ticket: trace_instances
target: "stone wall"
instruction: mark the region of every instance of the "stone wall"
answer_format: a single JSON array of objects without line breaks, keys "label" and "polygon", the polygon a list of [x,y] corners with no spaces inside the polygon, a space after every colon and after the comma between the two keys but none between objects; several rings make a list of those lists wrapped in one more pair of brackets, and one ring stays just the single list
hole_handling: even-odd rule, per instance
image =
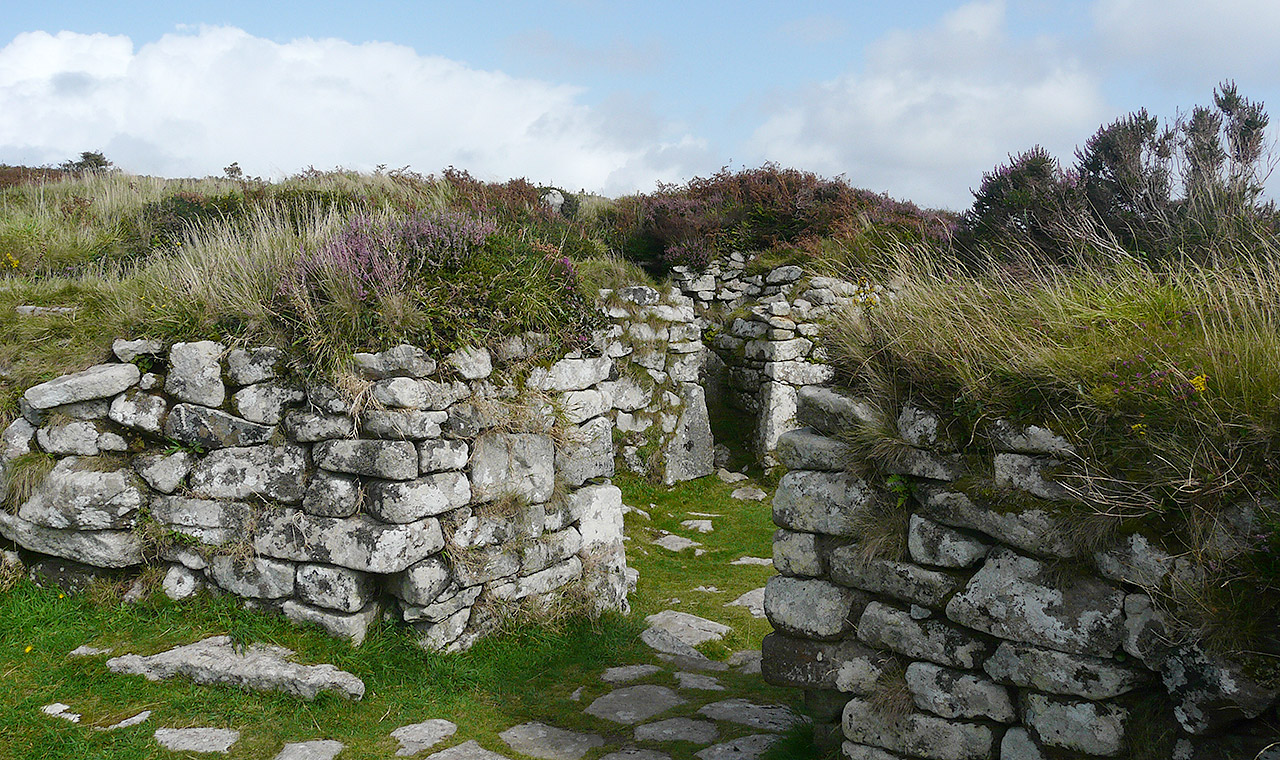
[{"label": "stone wall", "polygon": [[469,646],[512,604],[563,602],[600,610],[628,608],[620,491],[606,480],[614,471],[612,383],[618,382],[607,335],[596,335],[596,355],[572,354],[547,366],[521,365],[537,335],[505,340],[493,350],[466,348],[439,361],[408,345],[354,357],[358,374],[343,391],[296,376],[275,347],[229,350],[211,341],[165,346],[153,341],[116,341],[113,361],[27,389],[22,399],[22,415],[0,436],[0,455],[10,492],[0,516],[0,534],[21,549],[35,572],[64,575],[134,574],[147,565],[162,568],[165,591],[178,599],[203,588],[236,595],[360,643],[370,622],[387,613],[414,627],[424,648],[458,650]]},{"label": "stone wall", "polygon": [[774,562],[779,574],[767,584],[764,609],[776,631],[764,640],[762,667],[768,682],[802,689],[817,722],[817,741],[840,746],[849,760],[950,760],[1118,757],[1243,760],[1280,757],[1280,719],[1277,690],[1254,678],[1245,665],[1211,653],[1160,611],[1172,584],[1196,573],[1191,563],[1161,550],[1151,537],[1122,533],[1101,550],[1086,548],[1060,505],[1073,494],[1054,478],[1054,468],[1076,454],[1069,443],[1046,429],[995,422],[984,436],[993,446],[981,448],[949,442],[937,415],[907,406],[896,419],[902,446],[885,476],[863,478],[848,470],[854,453],[838,437],[861,425],[882,425],[869,403],[826,388],[808,387],[798,391],[799,429],[781,435],[776,452],[787,471],[774,498]]}]

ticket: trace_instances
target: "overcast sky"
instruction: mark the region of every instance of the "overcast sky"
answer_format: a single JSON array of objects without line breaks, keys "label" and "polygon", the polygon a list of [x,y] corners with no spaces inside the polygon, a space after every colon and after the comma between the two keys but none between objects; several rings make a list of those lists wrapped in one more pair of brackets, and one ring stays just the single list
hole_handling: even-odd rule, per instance
[{"label": "overcast sky", "polygon": [[234,160],[249,174],[277,177],[306,168],[407,166],[427,174],[452,165],[489,180],[524,176],[535,182],[616,195],[769,161],[806,169],[929,206],[965,209],[985,170],[1038,143],[1065,160],[1102,124],[1142,106],[1165,118],[1210,101],[1214,84],[1233,77],[1246,97],[1280,104],[1280,3],[1275,0],[1083,0],[839,2],[540,0],[536,2],[294,2],[283,0],[103,3],[44,0],[8,8],[0,18],[0,163],[40,165],[100,149],[126,171],[173,176],[217,175]]}]

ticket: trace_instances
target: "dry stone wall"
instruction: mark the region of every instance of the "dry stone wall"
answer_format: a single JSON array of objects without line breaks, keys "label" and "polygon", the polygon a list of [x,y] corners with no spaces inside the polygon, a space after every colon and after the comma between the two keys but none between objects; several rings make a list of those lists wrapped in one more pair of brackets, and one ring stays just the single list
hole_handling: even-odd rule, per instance
[{"label": "dry stone wall", "polygon": [[[852,452],[839,436],[876,419],[868,402],[821,386],[798,390],[798,428],[780,436],[776,453],[787,470],[776,491],[774,563],[779,573],[766,586],[765,611],[775,630],[764,640],[762,668],[770,683],[801,688],[817,722],[817,738],[852,760],[950,760],[1124,757],[1239,760],[1280,757],[1279,693],[1239,662],[1213,654],[1191,637],[1177,634],[1159,604],[1171,583],[1196,571],[1141,534],[1122,535],[1100,552],[1079,548],[1059,506],[1071,493],[1053,477],[1054,467],[1075,454],[1070,444],[1047,429],[996,422],[987,433],[995,450],[966,449],[948,441],[937,415],[907,406],[897,419],[898,434],[906,444],[891,467],[896,491],[851,473]],[[1159,743],[1166,728],[1175,739]]]},{"label": "dry stone wall", "polygon": [[[515,371],[538,336],[513,337],[491,350],[467,347],[439,361],[411,345],[353,357],[360,376],[346,392],[292,375],[282,351],[269,347],[230,350],[215,342],[116,341],[112,361],[29,388],[22,397],[22,415],[0,435],[0,456],[10,488],[7,510],[0,510],[0,535],[22,549],[35,571],[72,576],[133,572],[156,563],[165,569],[164,591],[184,598],[203,587],[236,595],[359,643],[371,622],[387,613],[414,627],[424,648],[464,649],[492,628],[505,605],[565,601],[603,610],[628,608],[620,491],[607,480],[614,473],[615,351],[606,334],[597,336],[594,354],[573,353],[547,366]],[[34,483],[27,493],[16,491],[19,480]]]}]

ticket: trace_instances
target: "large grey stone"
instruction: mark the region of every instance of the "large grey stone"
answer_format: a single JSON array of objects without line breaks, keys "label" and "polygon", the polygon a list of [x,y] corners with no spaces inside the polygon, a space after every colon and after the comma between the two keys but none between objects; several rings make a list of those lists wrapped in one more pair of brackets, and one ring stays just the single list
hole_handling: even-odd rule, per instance
[{"label": "large grey stone", "polygon": [[102,364],[31,387],[24,392],[23,398],[32,408],[40,410],[102,398],[109,398],[125,391],[138,383],[141,376],[139,368],[131,364]]},{"label": "large grey stone", "polygon": [[370,480],[366,486],[366,506],[370,514],[385,522],[400,523],[414,522],[425,517],[437,515],[467,505],[471,498],[471,488],[466,476],[459,472],[447,472],[428,475],[409,481]]},{"label": "large grey stone", "polygon": [[95,567],[106,568],[119,568],[132,566],[142,563],[142,538],[132,531],[113,531],[63,530],[47,528],[27,521],[4,510],[0,510],[0,535],[18,545],[31,551],[72,560]]},{"label": "large grey stone", "polygon": [[999,757],[1003,760],[1046,760],[1045,756],[1025,728],[1019,727],[1014,727],[1007,730],[1001,742]]},{"label": "large grey stone", "polygon": [[279,691],[309,700],[314,699],[320,692],[330,691],[349,699],[359,700],[364,696],[365,686],[359,678],[332,665],[302,665],[289,661],[294,652],[281,647],[253,643],[246,647],[237,646],[228,636],[216,636],[149,656],[130,654],[108,660],[106,665],[113,673],[141,675],[150,680],[165,680],[181,675],[201,684],[227,684],[259,691]]},{"label": "large grey stone", "polygon": [[333,760],[344,748],[343,744],[335,740],[312,740],[314,741],[287,743],[273,760]]},{"label": "large grey stone", "polygon": [[834,548],[828,555],[827,561],[831,579],[840,584],[928,607],[939,607],[946,598],[960,587],[962,580],[957,577],[904,562],[880,559],[867,560],[859,555],[859,545],[853,544]]},{"label": "large grey stone", "polygon": [[301,564],[296,567],[296,593],[303,600],[312,605],[347,613],[359,612],[376,598],[377,584],[371,575],[346,568],[328,565]]},{"label": "large grey stone", "polygon": [[906,611],[878,602],[871,602],[864,610],[857,627],[858,638],[868,645],[887,649],[909,657],[927,660],[946,666],[970,669],[977,668],[988,652],[988,645],[967,631],[936,620],[916,620]]},{"label": "large grey stone", "polygon": [[852,462],[853,454],[850,445],[819,434],[811,428],[800,428],[787,431],[778,437],[776,447],[776,455],[780,464],[790,470],[844,471]]},{"label": "large grey stone", "polygon": [[783,732],[805,720],[788,707],[781,705],[759,705],[742,698],[735,698],[703,705],[697,713],[715,720],[736,723],[760,730],[775,732]]},{"label": "large grey stone", "polygon": [[33,451],[32,446],[37,428],[24,418],[20,417],[9,424],[0,436],[0,461],[6,462]]},{"label": "large grey stone", "polygon": [[1213,733],[1236,721],[1255,718],[1274,705],[1280,692],[1276,687],[1267,685],[1248,673],[1240,664],[1206,652],[1197,644],[1184,644],[1176,649],[1164,662],[1161,668],[1162,682],[1174,701],[1174,715],[1185,730],[1194,734]]},{"label": "large grey stone", "polygon": [[1100,574],[1107,579],[1138,586],[1150,591],[1160,591],[1166,578],[1178,568],[1179,564],[1173,556],[1154,545],[1144,535],[1133,533],[1125,537],[1115,546],[1107,550],[1095,553],[1094,557]]},{"label": "large grey stone", "polygon": [[641,641],[654,650],[665,654],[692,659],[707,659],[700,652],[687,643],[677,638],[669,632],[656,628],[651,627],[645,629],[640,636]]},{"label": "large grey stone", "polygon": [[991,756],[995,738],[991,729],[987,725],[954,721],[922,713],[910,713],[904,716],[887,714],[878,710],[870,701],[855,697],[846,704],[842,722],[845,735],[851,742],[879,747],[903,754],[935,760],[986,760]]},{"label": "large grey stone", "polygon": [[109,409],[108,415],[111,420],[123,426],[135,428],[154,435],[159,435],[163,429],[163,422],[168,410],[168,401],[162,396],[135,389],[131,389],[113,399]]},{"label": "large grey stone", "polygon": [[614,722],[629,725],[639,723],[686,702],[672,689],[660,686],[644,684],[620,688],[596,699],[584,711],[591,715]]},{"label": "large grey stone", "polygon": [[686,382],[679,385],[681,408],[676,428],[664,449],[665,459],[664,482],[669,485],[710,475],[714,470],[713,442],[706,402],[705,391],[696,383]]},{"label": "large grey stone", "polygon": [[367,377],[374,379],[381,379],[398,376],[424,378],[434,373],[438,365],[424,350],[407,344],[401,344],[382,352],[376,353],[356,353],[353,358],[358,371]]},{"label": "large grey stone", "polygon": [[227,376],[231,383],[238,386],[246,386],[274,379],[278,376],[278,366],[284,357],[284,352],[274,346],[246,349],[234,349],[227,354]]},{"label": "large grey stone", "polygon": [[181,485],[195,464],[196,458],[192,452],[182,450],[169,454],[152,454],[139,456],[133,460],[133,468],[153,490],[166,494],[171,494]]},{"label": "large grey stone", "polygon": [[693,647],[711,641],[718,641],[733,630],[728,626],[687,613],[673,610],[666,610],[646,617],[646,622],[652,627],[666,632]]},{"label": "large grey stone", "polygon": [[776,382],[769,382],[764,385],[760,395],[760,416],[757,423],[755,447],[757,452],[767,467],[777,463],[775,452],[780,435],[801,426],[796,417],[796,390],[793,386]]},{"label": "large grey stone", "polygon": [[194,571],[180,564],[174,564],[169,567],[162,582],[162,589],[167,597],[176,601],[192,597],[199,591],[203,584],[199,575]]},{"label": "large grey stone", "polygon": [[451,578],[449,567],[442,557],[431,557],[413,565],[390,579],[387,585],[389,591],[409,605],[424,606],[432,604],[448,586]]},{"label": "large grey stone", "polygon": [[151,504],[151,515],[165,528],[191,536],[206,544],[219,545],[248,539],[255,512],[255,508],[244,502],[200,499],[176,496],[155,498]]},{"label": "large grey stone", "polygon": [[57,423],[50,422],[36,431],[36,440],[40,448],[49,454],[64,455],[96,456],[99,452],[99,441],[103,432],[94,421],[71,420]]},{"label": "large grey stone", "polygon": [[1073,701],[1030,692],[1023,696],[1023,721],[1045,745],[1094,755],[1111,756],[1119,754],[1122,749],[1128,711],[1116,704]]},{"label": "large grey stone", "polygon": [[608,357],[583,359],[563,359],[554,363],[548,370],[537,368],[531,373],[527,382],[528,387],[543,390],[563,391],[584,390],[608,379],[613,366],[613,360]]},{"label": "large grey stone", "polygon": [[504,756],[485,749],[475,740],[471,740],[442,751],[429,755],[425,760],[509,760]]},{"label": "large grey stone", "polygon": [[778,572],[784,575],[799,577],[816,577],[824,574],[824,569],[818,550],[817,536],[812,533],[802,533],[779,529],[774,532],[773,545],[773,563]]},{"label": "large grey stone", "polygon": [[878,748],[852,742],[844,741],[841,747],[845,760],[907,760],[904,756]]},{"label": "large grey stone", "polygon": [[291,598],[281,606],[281,610],[286,617],[295,623],[313,625],[319,627],[333,636],[348,640],[352,646],[358,646],[363,643],[369,627],[379,618],[381,611],[377,603],[371,603],[365,609],[350,614],[308,605]]},{"label": "large grey stone", "polygon": [[267,599],[276,599],[290,596],[294,593],[295,581],[294,564],[260,557],[252,558],[240,558],[227,555],[215,555],[209,558],[208,574],[220,587],[238,596]]},{"label": "large grey stone", "polygon": [[425,440],[418,445],[419,459],[419,469],[423,474],[446,471],[455,471],[464,469],[469,459],[470,449],[466,442],[458,440]]},{"label": "large grey stone", "polygon": [[512,749],[522,754],[545,760],[578,760],[593,748],[603,746],[605,741],[600,735],[579,733],[558,728],[538,722],[529,722],[512,727],[500,733],[499,737]]},{"label": "large grey stone", "polygon": [[1073,455],[1075,451],[1074,447],[1064,438],[1043,427],[1032,425],[1024,427],[1016,427],[1007,420],[999,419],[992,424],[989,432],[992,442],[998,449],[1023,454],[1040,454]]},{"label": "large grey stone", "polygon": [[463,377],[469,380],[476,380],[488,377],[492,372],[492,360],[488,349],[471,346],[463,346],[446,357],[445,363]]},{"label": "large grey stone", "polygon": [[437,438],[441,435],[441,426],[448,419],[449,413],[442,411],[404,410],[368,410],[361,416],[360,431],[362,436],[379,439],[402,440],[419,440]]},{"label": "large grey stone", "polygon": [[210,341],[174,344],[170,350],[168,372],[166,376],[165,391],[178,400],[207,407],[219,407],[225,399],[225,387],[221,378],[220,358],[225,350],[224,345]]},{"label": "large grey stone", "polygon": [[284,428],[290,437],[299,442],[315,442],[324,440],[348,438],[354,436],[354,423],[351,417],[344,414],[319,414],[307,411],[290,411],[284,417]]},{"label": "large grey stone", "polygon": [[580,532],[573,526],[556,531],[544,533],[540,539],[530,541],[521,548],[521,572],[525,574],[537,572],[577,554],[582,549],[582,538]]},{"label": "large grey stone", "polygon": [[604,382],[599,385],[600,390],[612,399],[614,409],[627,412],[633,412],[647,407],[651,400],[651,392],[641,385],[640,382],[629,376],[624,376],[615,381]]},{"label": "large grey stone", "polygon": [[414,523],[389,525],[363,515],[346,518],[332,518],[316,516],[293,510],[280,510],[263,516],[254,543],[255,551],[266,556],[297,561],[325,563],[373,573],[393,573],[401,571],[442,549],[444,542],[438,521],[431,517]]},{"label": "large grey stone", "polygon": [[851,432],[859,427],[874,423],[876,419],[875,411],[866,400],[845,395],[828,387],[814,386],[807,386],[799,389],[797,393],[797,409],[796,416],[800,425],[808,426],[825,435],[837,437]]},{"label": "large grey stone", "polygon": [[219,410],[191,404],[182,403],[174,406],[165,420],[164,435],[180,443],[211,449],[262,444],[270,440],[275,431],[275,427],[251,422]]},{"label": "large grey stone", "polygon": [[915,514],[910,519],[908,534],[908,549],[913,559],[921,564],[952,568],[966,568],[977,564],[989,552],[991,544]]},{"label": "large grey stone", "polygon": [[728,742],[713,745],[696,753],[695,757],[701,760],[758,760],[777,740],[776,736],[769,734],[758,734],[738,738]]},{"label": "large grey stone", "polygon": [[302,447],[294,445],[225,448],[212,452],[199,461],[191,472],[189,483],[193,495],[218,499],[238,500],[253,497],[260,497],[284,503],[297,503],[302,501],[305,487],[306,453]]},{"label": "large grey stone", "polygon": [[1009,453],[997,453],[994,458],[994,473],[997,486],[1016,488],[1043,499],[1058,500],[1072,498],[1072,493],[1060,483],[1047,476],[1046,472],[1064,463],[1060,460],[1051,458]]},{"label": "large grey stone", "polygon": [[704,745],[714,742],[720,733],[716,724],[709,721],[686,718],[672,718],[638,726],[634,735],[637,741],[671,742],[680,741]]},{"label": "large grey stone", "polygon": [[311,478],[302,502],[302,509],[309,514],[327,517],[346,517],[356,514],[363,504],[364,494],[359,479],[355,477],[332,473],[318,469]]},{"label": "large grey stone", "polygon": [[317,467],[332,471],[393,480],[411,480],[418,475],[417,451],[412,443],[404,441],[350,440],[327,440],[315,444],[312,450],[313,459]]},{"label": "large grey stone", "polygon": [[915,491],[922,515],[944,525],[980,531],[1014,547],[1035,555],[1064,558],[1074,556],[1075,551],[1065,538],[1066,533],[1051,513],[1038,509],[1026,509],[1018,511],[994,510],[979,505],[964,494],[934,485],[920,483]]},{"label": "large grey stone", "polygon": [[576,521],[582,538],[584,550],[589,551],[618,546],[622,542],[624,528],[621,489],[612,485],[592,485],[580,489],[570,494],[567,500],[567,511],[572,520]]},{"label": "large grey stone", "polygon": [[400,727],[392,731],[390,736],[398,741],[401,745],[397,752],[397,756],[409,756],[417,754],[454,735],[458,727],[450,721],[441,719],[431,719],[426,721]]},{"label": "large grey stone", "polygon": [[761,668],[764,679],[770,684],[808,689],[836,690],[858,694],[869,694],[875,687],[890,658],[886,653],[871,649],[856,640],[848,638],[833,642],[819,642],[806,639],[788,637],[779,633],[772,633],[763,638]]},{"label": "large grey stone", "polygon": [[856,591],[816,579],[805,579],[775,576],[767,582],[765,594],[765,611],[769,620],[777,629],[793,635],[816,639],[832,639],[840,637],[853,625],[856,605],[866,599]]},{"label": "large grey stone", "polygon": [[426,395],[421,383],[410,378],[402,377],[394,377],[376,382],[370,388],[370,396],[376,404],[392,409],[421,409],[426,403]]},{"label": "large grey stone", "polygon": [[598,389],[589,389],[580,391],[570,391],[559,395],[558,402],[558,407],[565,420],[570,424],[577,425],[602,414],[612,408],[612,397]]},{"label": "large grey stone", "polygon": [[1143,670],[1123,665],[1113,660],[1061,652],[1008,642],[1002,642],[991,657],[984,662],[984,670],[997,681],[1044,692],[1082,697],[1091,700],[1105,700],[1124,694],[1150,682],[1152,676]]},{"label": "large grey stone", "polygon": [[472,394],[468,385],[460,381],[446,382],[438,382],[430,380],[421,380],[420,384],[423,394],[422,408],[430,410],[440,411],[445,410],[460,401],[467,398]]},{"label": "large grey stone", "polygon": [[773,520],[777,526],[793,530],[839,536],[859,536],[862,523],[857,514],[871,502],[873,492],[861,478],[847,473],[794,470],[784,475],[777,488],[773,502]]},{"label": "large grey stone", "polygon": [[157,728],[152,737],[165,749],[174,752],[219,753],[225,755],[240,738],[240,732],[232,729],[223,729],[208,727],[194,727],[192,728]]},{"label": "large grey stone", "polygon": [[129,363],[139,357],[158,357],[164,353],[164,344],[157,340],[143,339],[131,340],[117,339],[112,342],[112,353],[122,362]]},{"label": "large grey stone", "polygon": [[919,709],[947,718],[988,719],[1003,723],[1013,723],[1016,719],[1016,713],[1007,688],[969,672],[955,670],[924,662],[913,662],[906,669],[905,678],[915,704]]},{"label": "large grey stone", "polygon": [[240,416],[252,422],[276,426],[282,420],[286,407],[302,402],[307,397],[301,388],[279,381],[269,381],[248,386],[235,393],[233,397],[233,406]]},{"label": "large grey stone", "polygon": [[532,596],[543,596],[562,588],[582,576],[583,568],[582,560],[575,556],[536,572],[517,578],[507,598],[517,600]]},{"label": "large grey stone", "polygon": [[949,601],[945,610],[950,619],[965,626],[1006,639],[1079,654],[1107,655],[1119,650],[1123,634],[1123,592],[1091,578],[1080,576],[1064,579],[1051,579],[1042,563],[1006,549],[996,549],[963,590]]},{"label": "large grey stone", "polygon": [[765,618],[764,605],[764,599],[765,589],[761,587],[743,593],[732,601],[725,604],[725,607],[737,606],[745,608],[751,616],[758,618]]},{"label": "large grey stone", "polygon": [[475,440],[471,461],[471,482],[473,499],[480,504],[507,495],[519,495],[534,503],[541,503],[550,499],[554,486],[555,472],[554,468],[555,456],[554,446],[549,435],[518,433],[488,433]]},{"label": "large grey stone", "polygon": [[138,510],[146,504],[146,495],[137,476],[130,470],[99,471],[93,465],[94,460],[68,457],[59,461],[19,509],[18,517],[33,524],[52,529],[100,530],[130,529],[135,525]]},{"label": "large grey stone", "polygon": [[614,472],[614,462],[612,432],[614,428],[610,419],[598,417],[575,429],[570,430],[566,442],[556,450],[554,464],[557,474],[568,486],[578,486],[592,478],[613,476]]}]

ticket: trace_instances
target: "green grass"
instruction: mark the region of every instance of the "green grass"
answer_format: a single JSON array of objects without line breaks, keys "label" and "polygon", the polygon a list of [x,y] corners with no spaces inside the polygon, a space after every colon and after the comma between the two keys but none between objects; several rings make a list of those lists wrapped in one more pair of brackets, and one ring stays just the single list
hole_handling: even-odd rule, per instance
[{"label": "green grass", "polygon": [[[641,573],[631,616],[608,615],[598,621],[570,622],[555,630],[531,626],[484,640],[467,653],[452,655],[423,653],[401,625],[378,624],[358,650],[313,629],[297,628],[276,615],[242,609],[236,598],[204,596],[175,603],[156,593],[138,605],[98,604],[110,594],[65,595],[22,581],[0,597],[0,672],[7,687],[0,697],[0,760],[27,758],[116,760],[172,757],[150,738],[156,727],[198,725],[234,728],[243,733],[229,758],[271,758],[286,742],[335,737],[346,744],[343,759],[390,758],[398,746],[388,733],[401,725],[441,717],[459,724],[457,736],[433,749],[472,739],[493,750],[518,758],[496,735],[507,727],[532,720],[603,734],[611,746],[592,751],[591,760],[631,742],[632,729],[587,716],[582,709],[612,688],[597,677],[607,666],[662,662],[637,639],[645,616],[671,607],[718,620],[735,628],[722,645],[708,648],[709,657],[722,657],[737,649],[758,649],[769,624],[725,603],[764,583],[772,569],[727,564],[741,555],[770,556],[772,528],[767,503],[738,502],[728,498],[729,488],[711,477],[665,489],[625,476],[618,479],[626,502],[651,512],[651,523],[632,513],[626,519],[629,563]],[[68,660],[66,653],[83,644],[114,647],[117,652],[151,653],[216,634],[231,634],[237,641],[275,643],[295,650],[300,663],[330,662],[363,678],[368,691],[363,702],[351,702],[327,695],[309,703],[288,696],[196,685],[184,679],[159,682],[108,673],[101,658]],[[766,686],[758,677],[729,672],[716,674],[727,692],[682,691],[688,702],[659,718],[693,715],[701,705],[733,696],[799,707],[799,692]],[[713,534],[693,534],[706,548],[704,556],[674,555],[648,543],[654,526],[689,535],[679,524],[692,511],[718,513]],[[39,708],[59,700],[84,716],[79,726],[40,714]],[[155,711],[141,726],[110,732],[93,731],[145,709]],[[699,747],[680,743],[654,746],[680,760],[690,760]],[[721,741],[756,732],[749,728],[721,723]],[[670,670],[640,681],[676,687]],[[691,591],[699,585],[717,586],[719,595]],[[569,698],[583,686],[580,702]]]}]

